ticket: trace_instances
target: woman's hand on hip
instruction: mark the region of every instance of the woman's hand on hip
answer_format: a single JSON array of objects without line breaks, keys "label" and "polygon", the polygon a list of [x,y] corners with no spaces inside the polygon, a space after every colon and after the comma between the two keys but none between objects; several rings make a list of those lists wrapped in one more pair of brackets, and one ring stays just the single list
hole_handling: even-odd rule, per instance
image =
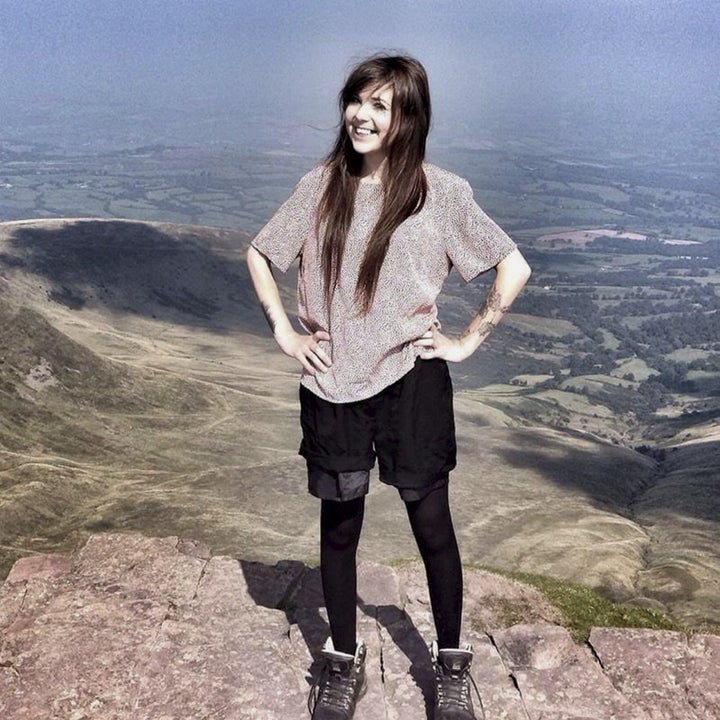
[{"label": "woman's hand on hip", "polygon": [[455,338],[444,335],[434,324],[431,328],[413,342],[413,346],[423,349],[419,357],[424,360],[433,359],[441,359],[454,363],[461,362],[471,355],[474,349],[470,347],[460,338]]},{"label": "woman's hand on hip", "polygon": [[285,354],[299,361],[305,370],[312,375],[318,372],[327,372],[332,363],[327,354],[320,345],[320,341],[330,341],[330,335],[325,331],[319,330],[310,335],[299,333],[292,329],[288,329],[274,333],[276,342]]}]

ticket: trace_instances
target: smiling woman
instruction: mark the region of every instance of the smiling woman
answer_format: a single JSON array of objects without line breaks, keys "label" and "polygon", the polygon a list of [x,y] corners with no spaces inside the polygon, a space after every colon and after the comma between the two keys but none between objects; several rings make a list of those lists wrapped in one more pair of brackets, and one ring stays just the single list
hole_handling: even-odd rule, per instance
[{"label": "smiling woman", "polygon": [[[339,136],[325,162],[302,178],[291,196],[251,243],[248,262],[255,289],[279,347],[303,366],[300,394],[303,437],[300,452],[307,462],[309,492],[321,500],[321,576],[331,635],[323,651],[325,670],[310,701],[313,720],[350,720],[365,688],[365,645],[356,637],[357,555],[371,468],[378,462],[381,481],[398,489],[425,565],[437,638],[431,646],[436,682],[434,720],[474,720],[470,672],[472,648],[460,644],[463,586],[462,567],[449,506],[449,473],[455,466],[456,449],[452,387],[447,362],[462,362],[474,352],[496,326],[528,279],[530,269],[512,240],[474,203],[468,182],[423,160],[430,121],[430,99],[426,71],[417,60],[404,56],[374,56],[354,67],[340,94]],[[448,337],[439,330],[437,298],[452,265],[468,280],[492,268],[497,274],[482,307],[459,337]],[[271,263],[284,271],[300,257],[298,282],[300,318],[305,332],[297,333],[289,322],[271,271]]]},{"label": "smiling woman", "polygon": [[[423,164],[431,118],[431,102],[427,75],[424,67],[413,58],[378,56],[359,64],[350,74],[339,96],[341,116],[340,131],[326,163],[330,176],[321,198],[318,210],[318,221],[326,224],[322,257],[325,302],[329,303],[336,288],[352,218],[348,211],[355,204],[355,193],[361,181],[382,181],[383,196],[377,219],[368,238],[355,289],[355,298],[362,314],[366,314],[372,304],[380,271],[393,234],[403,222],[421,210],[426,200],[428,186]],[[371,131],[371,135],[357,135],[358,125]]]}]

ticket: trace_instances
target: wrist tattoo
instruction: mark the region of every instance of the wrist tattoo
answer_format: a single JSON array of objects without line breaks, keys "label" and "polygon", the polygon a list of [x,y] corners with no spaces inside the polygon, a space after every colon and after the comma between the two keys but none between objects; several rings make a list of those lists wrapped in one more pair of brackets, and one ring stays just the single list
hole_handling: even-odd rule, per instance
[{"label": "wrist tattoo", "polygon": [[467,337],[472,334],[478,334],[483,341],[496,327],[498,322],[493,322],[493,319],[506,313],[509,309],[509,305],[503,305],[501,293],[492,285],[477,315],[480,321],[477,327],[473,329],[468,328],[462,333],[461,338]]},{"label": "wrist tattoo", "polygon": [[487,320],[483,320],[478,327],[472,330],[467,328],[460,336],[462,339],[472,334],[476,334],[480,336],[483,340],[496,328],[496,324],[492,322]]},{"label": "wrist tattoo", "polygon": [[267,322],[272,332],[274,333],[276,328],[276,321],[272,315],[270,306],[266,302],[261,302],[261,307]]},{"label": "wrist tattoo", "polygon": [[483,340],[495,329],[496,325],[489,321],[483,321],[480,325],[475,331]]}]

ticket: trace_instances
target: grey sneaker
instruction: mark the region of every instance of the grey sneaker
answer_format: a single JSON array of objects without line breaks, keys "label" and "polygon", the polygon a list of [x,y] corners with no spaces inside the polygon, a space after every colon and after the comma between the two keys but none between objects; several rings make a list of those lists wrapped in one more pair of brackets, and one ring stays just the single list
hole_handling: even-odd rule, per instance
[{"label": "grey sneaker", "polygon": [[365,693],[366,687],[365,663],[366,649],[364,643],[358,642],[355,655],[334,651],[332,640],[328,639],[322,651],[325,665],[319,679],[312,687],[308,701],[308,708],[311,714],[312,720],[349,720],[353,718],[357,701]]},{"label": "grey sneaker", "polygon": [[473,655],[471,646],[467,645],[462,648],[444,649],[438,649],[437,643],[433,642],[430,647],[435,674],[435,693],[434,720],[477,720],[474,710],[471,694],[471,686],[477,691],[470,672]]}]

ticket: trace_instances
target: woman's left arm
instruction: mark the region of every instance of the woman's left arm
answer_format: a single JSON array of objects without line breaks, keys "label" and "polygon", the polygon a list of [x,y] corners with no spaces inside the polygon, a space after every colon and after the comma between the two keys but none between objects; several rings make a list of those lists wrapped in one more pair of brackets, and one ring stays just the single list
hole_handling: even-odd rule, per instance
[{"label": "woman's left arm", "polygon": [[463,332],[457,337],[450,337],[443,334],[434,326],[414,342],[414,345],[424,349],[420,356],[423,359],[439,358],[451,362],[460,362],[473,354],[498,324],[529,279],[531,272],[530,267],[519,250],[515,249],[495,266],[496,275],[480,309]]}]

